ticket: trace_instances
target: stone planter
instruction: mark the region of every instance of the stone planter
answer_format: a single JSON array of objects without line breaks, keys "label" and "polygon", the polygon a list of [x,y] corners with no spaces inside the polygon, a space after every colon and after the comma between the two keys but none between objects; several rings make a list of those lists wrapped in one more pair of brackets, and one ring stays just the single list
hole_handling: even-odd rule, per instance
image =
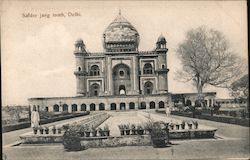
[{"label": "stone planter", "polygon": [[52,129],[53,134],[56,134],[56,129]]},{"label": "stone planter", "polygon": [[180,126],[179,124],[176,124],[176,129],[179,130]]},{"label": "stone planter", "polygon": [[62,129],[59,128],[58,130],[58,134],[61,134]]},{"label": "stone planter", "polygon": [[188,128],[191,129],[192,129],[192,124],[190,123],[188,123]]},{"label": "stone planter", "polygon": [[181,128],[184,129],[185,129],[185,124],[183,124],[185,123],[181,124]]},{"label": "stone planter", "polygon": [[173,130],[174,129],[174,125],[170,125],[170,129]]},{"label": "stone planter", "polygon": [[145,132],[145,134],[149,134],[150,135],[152,131],[152,129],[146,129]]},{"label": "stone planter", "polygon": [[120,130],[120,134],[123,135],[124,135],[125,131],[126,130]]},{"label": "stone planter", "polygon": [[196,124],[194,124],[194,129],[198,129],[198,123]]},{"label": "stone planter", "polygon": [[49,129],[45,129],[44,132],[45,130],[45,134],[49,134]]},{"label": "stone planter", "polygon": [[97,135],[97,131],[95,130],[96,131],[92,131],[91,133],[93,137],[96,137]]},{"label": "stone planter", "polygon": [[86,137],[90,137],[90,131],[85,131],[85,135]]},{"label": "stone planter", "polygon": [[85,133],[86,132],[82,131],[79,133],[81,137],[84,137]]},{"label": "stone planter", "polygon": [[99,131],[99,135],[101,136],[105,136],[104,131]]},{"label": "stone planter", "polygon": [[143,135],[144,134],[144,130],[137,130],[137,134],[139,135]]},{"label": "stone planter", "polygon": [[37,129],[33,129],[33,133],[36,135],[38,130]]},{"label": "stone planter", "polygon": [[44,129],[39,129],[41,135],[42,133],[43,135]]},{"label": "stone planter", "polygon": [[110,136],[110,130],[106,130],[108,131],[104,131],[104,135],[106,136]]},{"label": "stone planter", "polygon": [[130,135],[130,130],[128,129],[125,130],[126,135]]},{"label": "stone planter", "polygon": [[135,135],[136,135],[136,129],[134,129],[130,130],[133,132],[130,134]]}]

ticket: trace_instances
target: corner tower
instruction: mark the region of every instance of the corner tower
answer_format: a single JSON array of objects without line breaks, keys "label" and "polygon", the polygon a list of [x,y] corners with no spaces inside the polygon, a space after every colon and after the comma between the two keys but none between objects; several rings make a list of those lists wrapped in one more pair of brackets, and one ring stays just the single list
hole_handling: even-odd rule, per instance
[{"label": "corner tower", "polygon": [[87,73],[85,67],[85,57],[87,54],[86,50],[85,45],[82,39],[78,39],[75,43],[75,48],[74,53],[76,60],[76,68],[74,73],[76,77],[76,94],[79,95],[84,95],[86,94],[86,90],[85,77],[84,77]]},{"label": "corner tower", "polygon": [[155,71],[158,72],[159,78],[158,77],[159,85],[159,91],[163,93],[166,92],[168,92],[168,76],[167,74],[169,70],[167,67],[167,55],[168,49],[166,48],[166,44],[167,42],[164,36],[161,34],[158,39],[156,43],[156,51],[158,55],[158,69]]}]

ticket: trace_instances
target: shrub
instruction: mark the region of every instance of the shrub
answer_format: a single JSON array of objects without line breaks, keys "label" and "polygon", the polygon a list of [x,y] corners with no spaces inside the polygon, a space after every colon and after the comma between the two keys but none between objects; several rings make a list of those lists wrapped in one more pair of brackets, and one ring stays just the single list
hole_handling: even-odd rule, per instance
[{"label": "shrub", "polygon": [[152,121],[147,121],[149,122],[145,122],[144,124],[144,128],[150,135],[153,127],[153,125]]},{"label": "shrub", "polygon": [[167,139],[168,139],[167,135],[168,135],[164,127],[163,129],[161,123],[157,122],[156,121],[153,125],[151,133],[151,140],[154,148],[155,147],[164,147],[166,146],[165,141]]},{"label": "shrub", "polygon": [[69,151],[78,151],[86,148],[83,146],[82,148],[80,141],[80,134],[78,132],[79,130],[77,126],[75,125],[71,126],[68,130],[67,129],[63,135],[63,144],[65,149]]}]

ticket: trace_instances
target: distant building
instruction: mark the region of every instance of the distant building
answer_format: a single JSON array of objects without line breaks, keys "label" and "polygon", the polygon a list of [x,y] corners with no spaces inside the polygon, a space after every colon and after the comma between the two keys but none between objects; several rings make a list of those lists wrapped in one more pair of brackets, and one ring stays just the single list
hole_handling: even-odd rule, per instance
[{"label": "distant building", "polygon": [[246,108],[247,106],[247,99],[216,99],[216,102],[221,105],[221,108]]},{"label": "distant building", "polygon": [[[172,102],[175,104],[181,104],[186,106],[190,106],[190,105],[194,106],[195,105],[195,101],[197,101],[197,93],[179,93],[177,94],[172,94]],[[215,104],[216,92],[205,92],[203,93],[204,97],[204,100],[205,106],[210,107],[214,105]]]}]

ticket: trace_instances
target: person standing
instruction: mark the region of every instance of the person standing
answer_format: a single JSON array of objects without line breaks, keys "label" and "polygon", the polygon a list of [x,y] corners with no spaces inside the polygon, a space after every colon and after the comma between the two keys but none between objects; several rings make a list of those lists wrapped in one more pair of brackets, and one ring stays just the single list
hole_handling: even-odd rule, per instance
[{"label": "person standing", "polygon": [[166,114],[168,118],[170,115],[170,107],[168,105],[166,108]]},{"label": "person standing", "polygon": [[38,127],[40,122],[40,117],[39,113],[36,108],[37,107],[34,107],[32,112],[31,115],[31,128]]}]

